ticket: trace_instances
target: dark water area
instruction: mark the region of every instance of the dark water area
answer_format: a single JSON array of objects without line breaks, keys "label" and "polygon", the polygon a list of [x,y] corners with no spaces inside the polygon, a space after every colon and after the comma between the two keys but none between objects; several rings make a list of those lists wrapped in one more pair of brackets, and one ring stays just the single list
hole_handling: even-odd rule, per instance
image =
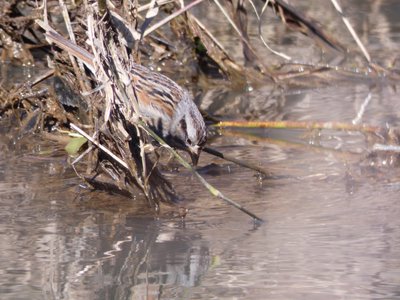
[{"label": "dark water area", "polygon": [[[227,195],[264,219],[265,223],[255,224],[248,216],[212,197],[195,178],[182,168],[168,175],[182,193],[192,200],[185,221],[179,218],[174,208],[164,207],[157,218],[139,194],[136,200],[86,189],[71,167],[66,153],[60,144],[10,128],[16,125],[5,119],[0,120],[0,299],[400,299],[400,178],[399,163],[393,155],[368,156],[371,143],[362,133],[333,131],[312,132],[297,130],[259,129],[223,130],[210,139],[210,146],[267,169],[270,175],[266,177],[204,153],[200,160],[200,173],[211,183]],[[211,85],[200,100],[201,107],[210,113],[228,119],[250,118],[268,120],[361,122],[377,126],[400,126],[399,106],[400,96],[397,85],[384,79],[373,82],[365,80],[341,81],[326,87],[312,87],[291,89],[278,92],[270,85],[239,89],[226,85]],[[383,65],[396,64],[400,39],[400,7],[397,1],[353,1],[342,4],[373,57]],[[285,48],[281,42],[298,44],[298,50],[286,46],[291,55],[302,55],[301,60],[315,59],[316,49],[308,38],[289,32],[290,41],[280,39],[281,24],[270,15],[272,26],[264,25],[264,31],[273,46],[280,50]],[[322,23],[323,17],[329,17],[328,27],[336,34],[343,25],[333,10],[319,7],[317,1],[310,1],[308,6],[302,2],[297,4]],[[4,64],[0,70],[1,77],[28,78],[35,75],[35,69],[6,69]],[[241,49],[229,42],[232,34],[216,24],[215,30],[233,54],[239,56]],[[344,28],[340,37],[346,44],[354,45]]]}]

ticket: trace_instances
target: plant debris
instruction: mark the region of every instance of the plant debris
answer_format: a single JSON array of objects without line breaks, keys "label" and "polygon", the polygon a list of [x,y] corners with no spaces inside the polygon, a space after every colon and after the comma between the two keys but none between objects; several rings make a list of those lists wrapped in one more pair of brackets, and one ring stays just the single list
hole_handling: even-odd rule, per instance
[{"label": "plant debris", "polygon": [[[0,4],[0,40],[2,60],[25,65],[35,64],[36,51],[50,55],[49,65],[52,69],[40,75],[34,81],[15,85],[8,89],[0,81],[0,115],[16,119],[24,132],[42,132],[46,134],[63,135],[67,132],[77,131],[81,135],[70,140],[66,148],[69,155],[77,155],[72,164],[78,175],[91,186],[119,192],[134,198],[140,190],[146,197],[151,207],[158,211],[161,203],[182,205],[183,195],[178,195],[171,182],[167,180],[159,169],[159,148],[166,148],[207,187],[210,192],[243,211],[257,220],[261,219],[224,195],[208,183],[166,143],[159,138],[141,119],[138,108],[136,87],[130,81],[129,75],[131,62],[148,61],[151,55],[164,63],[182,60],[186,62],[185,67],[196,65],[192,80],[198,80],[200,73],[236,86],[257,85],[268,83],[281,86],[328,85],[337,74],[353,77],[377,78],[383,74],[390,78],[397,78],[397,74],[374,64],[370,61],[356,72],[349,69],[326,65],[309,65],[286,61],[279,66],[265,65],[260,54],[253,47],[247,31],[247,16],[249,5],[241,1],[228,1],[223,5],[217,0],[212,2],[240,38],[245,62],[244,66],[233,59],[221,43],[189,9],[204,1],[196,0],[185,6],[169,1],[154,1],[142,6],[137,6],[135,1],[103,1],[70,2],[47,0],[40,7],[32,1],[9,1]],[[262,13],[268,4],[287,26],[298,31],[344,55],[346,48],[327,32],[318,23],[285,2],[276,0],[266,2],[261,13],[257,12],[256,5],[250,1],[259,21],[259,33],[262,40],[261,23]],[[266,175],[266,171],[260,167],[239,161],[208,147],[205,151]],[[328,124],[341,129],[367,131],[381,130],[367,126],[335,123]],[[219,123],[215,126],[270,126],[256,122]],[[323,128],[329,125],[315,122],[310,124],[290,123],[275,125]],[[79,163],[87,166],[85,171],[78,167]],[[90,53],[90,58],[83,53]]]}]

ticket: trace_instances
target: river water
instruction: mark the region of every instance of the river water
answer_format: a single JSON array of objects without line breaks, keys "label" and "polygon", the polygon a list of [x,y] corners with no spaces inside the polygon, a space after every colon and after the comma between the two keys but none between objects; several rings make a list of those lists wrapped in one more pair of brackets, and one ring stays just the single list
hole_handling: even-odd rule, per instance
[{"label": "river water", "polygon": [[[265,168],[270,175],[264,177],[228,162],[203,154],[200,161],[200,173],[225,194],[265,220],[263,224],[256,224],[247,216],[210,195],[195,178],[182,169],[168,175],[182,193],[192,200],[185,220],[180,219],[173,208],[164,208],[157,218],[141,197],[133,200],[106,193],[87,190],[71,168],[62,146],[35,136],[11,129],[7,119],[0,122],[0,299],[400,299],[400,171],[395,155],[371,154],[371,142],[362,133],[333,131],[314,132],[284,129],[223,130],[210,138],[210,146]],[[205,91],[201,105],[208,112],[229,119],[236,119],[245,116],[266,120],[337,121],[352,123],[365,105],[360,121],[377,126],[398,126],[400,122],[399,107],[400,95],[395,83],[382,80],[367,80],[341,81],[326,87],[286,89],[278,93],[269,85],[240,90],[227,86],[213,87]],[[353,1],[345,6],[346,11],[373,57],[382,64],[393,62],[398,55],[400,36],[400,7],[397,1]],[[327,24],[334,30],[342,24],[330,7],[322,9],[312,1],[309,7],[299,6],[320,21],[324,14],[332,16]],[[288,33],[294,40],[304,47],[297,51],[303,60],[309,56],[307,38]],[[278,49],[282,40],[272,33],[268,36]],[[18,76],[34,75],[35,70],[24,69]],[[351,45],[351,38],[342,32],[342,39]],[[272,26],[282,29],[272,16]],[[228,32],[216,30],[223,38]],[[228,43],[226,49],[236,49]]]}]

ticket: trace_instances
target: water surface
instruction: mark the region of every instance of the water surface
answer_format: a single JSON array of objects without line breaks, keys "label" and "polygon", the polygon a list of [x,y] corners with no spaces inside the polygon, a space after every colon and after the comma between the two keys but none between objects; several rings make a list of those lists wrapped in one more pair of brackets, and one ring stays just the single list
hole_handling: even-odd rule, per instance
[{"label": "water surface", "polygon": [[[400,298],[400,233],[399,172],[397,160],[389,155],[367,156],[372,143],[363,134],[332,131],[313,132],[294,130],[225,130],[210,139],[212,147],[264,167],[270,175],[265,177],[203,153],[200,163],[202,175],[224,193],[264,219],[265,223],[256,225],[248,216],[212,197],[192,176],[182,169],[169,175],[183,193],[192,200],[186,220],[179,219],[175,208],[165,208],[158,217],[151,212],[140,195],[134,200],[106,193],[87,190],[71,168],[62,146],[22,132],[9,131],[7,120],[1,120],[0,132],[0,294],[2,299],[395,299]],[[353,122],[364,102],[370,97],[361,121],[376,126],[398,126],[400,122],[398,110],[400,99],[398,89],[384,80],[374,83],[358,81],[334,83],[329,87],[282,90],[277,93],[269,86],[240,91],[233,87],[211,88],[205,92],[201,107],[213,114],[229,119],[250,118],[266,120],[307,120]],[[356,26],[371,52],[382,63],[391,61],[399,44],[400,12],[396,1],[354,1],[346,6]],[[313,5],[308,12],[317,18],[326,12]],[[300,37],[292,40],[302,45],[306,38]],[[301,48],[302,60],[311,54]]]}]

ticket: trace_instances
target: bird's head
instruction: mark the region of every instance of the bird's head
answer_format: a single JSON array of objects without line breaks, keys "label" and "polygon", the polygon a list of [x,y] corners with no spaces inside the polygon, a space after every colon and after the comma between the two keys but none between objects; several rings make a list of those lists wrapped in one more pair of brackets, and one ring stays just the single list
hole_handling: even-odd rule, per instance
[{"label": "bird's head", "polygon": [[188,152],[191,157],[193,165],[197,165],[200,153],[207,140],[207,132],[204,120],[197,107],[192,100],[189,98],[180,101],[174,115],[173,116],[169,133],[171,138],[169,139],[170,145],[177,148]]}]

